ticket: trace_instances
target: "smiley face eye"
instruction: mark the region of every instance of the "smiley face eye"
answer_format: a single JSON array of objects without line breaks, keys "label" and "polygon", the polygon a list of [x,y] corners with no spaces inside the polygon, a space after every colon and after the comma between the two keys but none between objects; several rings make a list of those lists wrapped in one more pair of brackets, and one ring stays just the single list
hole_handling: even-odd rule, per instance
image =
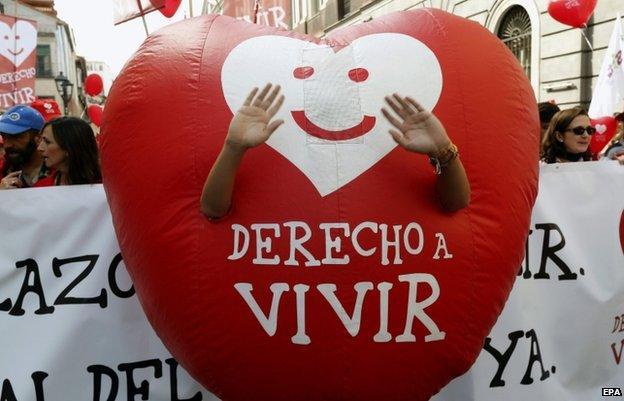
[{"label": "smiley face eye", "polygon": [[368,78],[369,74],[367,70],[363,68],[354,68],[356,69],[351,69],[348,73],[349,78],[353,81],[358,83],[364,81]]},{"label": "smiley face eye", "polygon": [[20,35],[16,35],[15,38],[17,40],[21,39],[20,38]]},{"label": "smiley face eye", "polygon": [[305,67],[299,67],[294,69],[293,72],[293,76],[298,79],[306,79],[313,75],[314,71],[313,67],[307,66],[303,66]]},{"label": "smiley face eye", "polygon": [[4,39],[7,40],[9,39],[8,35],[4,35]]}]

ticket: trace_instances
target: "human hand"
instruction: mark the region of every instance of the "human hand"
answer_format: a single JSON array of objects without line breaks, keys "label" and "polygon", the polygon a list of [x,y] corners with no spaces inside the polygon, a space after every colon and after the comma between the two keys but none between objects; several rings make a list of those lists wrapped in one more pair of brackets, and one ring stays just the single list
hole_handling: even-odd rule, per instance
[{"label": "human hand", "polygon": [[21,173],[21,171],[17,171],[10,173],[6,176],[0,181],[0,189],[15,189],[20,188],[20,186],[21,182],[19,177]]},{"label": "human hand", "polygon": [[624,151],[622,151],[615,154],[611,157],[613,159],[611,160],[616,160],[618,161],[620,165],[624,166]]},{"label": "human hand", "polygon": [[443,126],[436,116],[426,110],[411,97],[407,97],[403,98],[396,93],[391,96],[386,96],[385,101],[400,118],[399,120],[385,108],[382,108],[382,113],[396,129],[390,129],[389,131],[395,141],[400,146],[409,151],[430,155],[435,157],[439,152],[447,148],[450,144],[450,140]]},{"label": "human hand", "polygon": [[279,110],[284,101],[284,95],[278,96],[281,88],[277,84],[271,92],[273,85],[269,82],[258,95],[259,88],[254,88],[249,94],[243,105],[236,113],[231,121],[226,139],[226,145],[238,151],[244,151],[248,149],[259,145],[267,141],[270,136],[284,121],[280,119],[271,122],[271,120]]}]

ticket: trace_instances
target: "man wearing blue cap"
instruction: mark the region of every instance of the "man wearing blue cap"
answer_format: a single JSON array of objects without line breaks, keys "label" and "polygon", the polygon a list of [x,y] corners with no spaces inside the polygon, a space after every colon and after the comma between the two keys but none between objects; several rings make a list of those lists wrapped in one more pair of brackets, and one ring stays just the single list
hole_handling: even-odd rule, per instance
[{"label": "man wearing blue cap", "polygon": [[50,172],[46,167],[41,154],[36,150],[41,138],[40,132],[44,124],[44,120],[40,113],[31,107],[23,105],[18,105],[9,109],[0,118],[0,134],[4,140],[5,156],[5,165],[0,175],[0,189],[8,189],[37,186],[37,182],[48,176]]}]

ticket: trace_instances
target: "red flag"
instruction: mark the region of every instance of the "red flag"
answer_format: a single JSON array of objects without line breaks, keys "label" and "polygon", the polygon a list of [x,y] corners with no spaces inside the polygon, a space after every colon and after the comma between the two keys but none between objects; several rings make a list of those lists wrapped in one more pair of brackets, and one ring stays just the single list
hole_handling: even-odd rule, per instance
[{"label": "red flag", "polygon": [[16,104],[30,103],[35,100],[36,58],[37,34],[37,25],[35,21],[28,20],[0,14],[0,28],[5,40],[0,43],[0,109],[6,109]]}]

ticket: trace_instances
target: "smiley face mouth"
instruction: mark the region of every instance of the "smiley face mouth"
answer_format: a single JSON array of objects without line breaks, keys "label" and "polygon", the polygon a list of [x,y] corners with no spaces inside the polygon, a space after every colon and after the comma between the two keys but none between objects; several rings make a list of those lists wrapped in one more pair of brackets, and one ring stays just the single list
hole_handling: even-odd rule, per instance
[{"label": "smiley face mouth", "polygon": [[23,48],[19,50],[20,51],[15,52],[9,49],[8,48],[9,53],[10,53],[15,56],[16,56],[22,53],[24,49]]},{"label": "smiley face mouth", "polygon": [[308,119],[303,110],[291,111],[291,113],[294,120],[300,128],[310,135],[321,139],[333,141],[348,140],[362,136],[370,132],[375,125],[377,117],[365,115],[360,123],[350,128],[334,131],[321,128],[316,125]]}]

